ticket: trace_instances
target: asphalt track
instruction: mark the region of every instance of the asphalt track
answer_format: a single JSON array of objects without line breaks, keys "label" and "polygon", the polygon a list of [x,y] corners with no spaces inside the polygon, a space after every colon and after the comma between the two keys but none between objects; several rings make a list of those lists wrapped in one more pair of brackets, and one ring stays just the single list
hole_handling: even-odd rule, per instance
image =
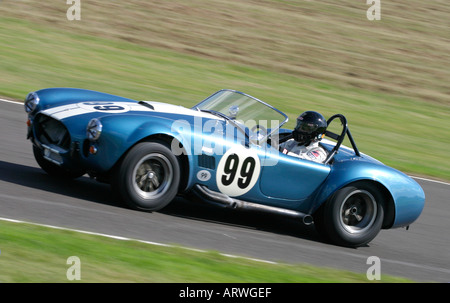
[{"label": "asphalt track", "polygon": [[123,207],[112,195],[107,185],[83,177],[71,182],[55,179],[45,174],[38,166],[33,157],[30,142],[26,140],[26,115],[21,104],[0,101],[0,217],[137,239],[167,244],[175,244],[197,249],[218,251],[223,253],[283,263],[305,263],[366,273],[372,264],[367,264],[368,257],[377,256],[381,262],[381,273],[405,277],[422,282],[450,282],[450,184],[417,179],[424,189],[427,197],[425,209],[421,216],[408,230],[404,229],[383,230],[369,245],[355,249],[339,247],[324,242],[312,227],[282,218],[245,212],[229,211],[202,204],[197,201],[178,198],[163,211],[151,213],[138,212]]}]

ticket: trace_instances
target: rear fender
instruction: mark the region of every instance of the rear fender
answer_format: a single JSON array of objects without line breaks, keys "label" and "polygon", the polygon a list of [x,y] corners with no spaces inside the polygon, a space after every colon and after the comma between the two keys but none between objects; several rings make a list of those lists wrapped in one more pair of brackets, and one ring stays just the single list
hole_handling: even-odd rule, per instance
[{"label": "rear fender", "polygon": [[414,222],[419,216],[424,208],[425,198],[424,192],[420,185],[411,178],[403,173],[390,167],[374,163],[362,161],[354,162],[347,161],[345,162],[338,162],[334,163],[332,170],[328,179],[318,192],[311,213],[313,213],[334,194],[337,190],[357,181],[367,181],[377,183],[380,189],[384,191],[385,197],[388,193],[387,200],[391,200],[391,205],[388,204],[387,210],[391,212],[387,216],[393,218],[389,224],[385,221],[385,227],[399,227],[406,226]]}]

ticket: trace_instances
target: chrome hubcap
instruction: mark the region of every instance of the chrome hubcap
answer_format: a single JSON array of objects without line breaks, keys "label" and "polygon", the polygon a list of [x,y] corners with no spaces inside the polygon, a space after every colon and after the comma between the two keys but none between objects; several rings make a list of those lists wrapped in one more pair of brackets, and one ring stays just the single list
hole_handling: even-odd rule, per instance
[{"label": "chrome hubcap", "polygon": [[137,193],[144,199],[154,199],[164,195],[170,187],[173,177],[171,162],[162,154],[153,153],[145,156],[136,165],[133,172],[134,179],[133,186]]},{"label": "chrome hubcap", "polygon": [[375,221],[377,214],[377,204],[375,199],[372,194],[367,191],[363,190],[356,190],[351,193],[346,197],[341,205],[340,210],[340,222],[344,229],[350,233],[361,233],[366,231],[371,228],[371,227]]}]

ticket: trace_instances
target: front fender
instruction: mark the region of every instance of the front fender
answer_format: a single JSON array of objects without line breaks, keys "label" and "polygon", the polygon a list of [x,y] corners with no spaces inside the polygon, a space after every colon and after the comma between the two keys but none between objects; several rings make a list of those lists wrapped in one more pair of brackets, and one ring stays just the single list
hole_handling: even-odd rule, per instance
[{"label": "front fender", "polygon": [[319,208],[332,195],[341,188],[354,182],[365,180],[375,182],[385,187],[390,194],[394,204],[394,219],[391,227],[399,227],[406,226],[414,222],[419,216],[424,208],[425,198],[424,192],[420,185],[413,179],[401,172],[385,165],[361,160],[352,160],[354,161],[335,162],[327,180],[319,191],[316,197],[313,212]]},{"label": "front fender", "polygon": [[[109,171],[134,145],[153,135],[165,135],[175,138],[183,144],[184,137],[172,129],[173,120],[161,118],[156,119],[148,116],[130,115],[126,117],[116,117],[112,115],[100,118],[103,125],[103,131],[98,141],[94,143],[98,151],[96,155],[89,155],[90,166],[95,170],[101,172]],[[189,161],[192,161],[191,157],[188,152]],[[178,150],[173,152],[177,155]]]}]

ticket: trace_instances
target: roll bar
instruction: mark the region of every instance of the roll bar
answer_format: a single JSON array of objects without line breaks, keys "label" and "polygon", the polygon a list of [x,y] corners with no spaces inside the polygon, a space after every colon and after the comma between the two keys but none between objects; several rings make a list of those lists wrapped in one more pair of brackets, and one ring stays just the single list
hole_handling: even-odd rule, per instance
[{"label": "roll bar", "polygon": [[356,156],[360,157],[360,153],[348,127],[347,119],[341,114],[335,114],[327,120],[327,125],[330,125],[331,122],[337,118],[341,121],[342,129],[342,131],[340,135],[337,134],[327,130],[325,133],[325,136],[329,137],[337,141],[336,145],[332,149],[324,163],[324,164],[328,164],[332,159],[337,152],[341,145],[346,135],[348,137]]}]

